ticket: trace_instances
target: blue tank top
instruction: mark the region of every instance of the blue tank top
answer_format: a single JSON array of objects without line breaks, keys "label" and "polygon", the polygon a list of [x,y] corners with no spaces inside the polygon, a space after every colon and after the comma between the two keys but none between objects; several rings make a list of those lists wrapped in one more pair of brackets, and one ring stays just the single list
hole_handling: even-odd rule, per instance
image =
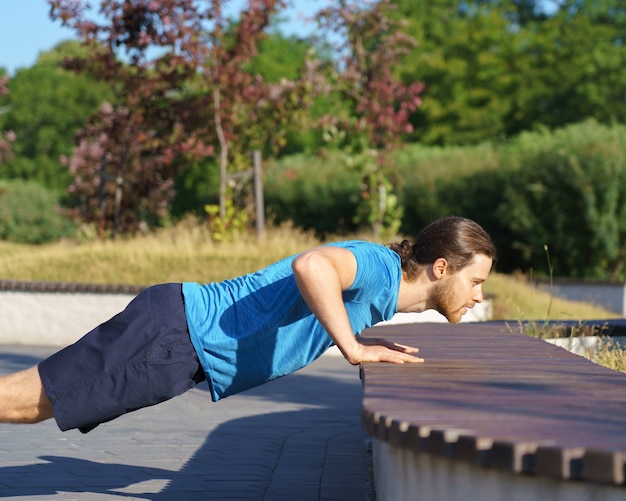
[{"label": "blue tank top", "polygon": [[[291,266],[294,255],[259,271],[232,279],[203,285],[190,282],[182,283],[187,321],[192,341],[207,377],[214,401],[291,373],[309,364],[323,354],[334,343],[312,313],[299,292]],[[343,292],[343,298],[354,334],[359,334],[365,329],[383,320],[388,320],[396,313],[399,288],[402,275],[399,256],[385,246],[362,241],[348,241],[329,244],[350,250],[357,259],[357,275],[350,289]]]}]

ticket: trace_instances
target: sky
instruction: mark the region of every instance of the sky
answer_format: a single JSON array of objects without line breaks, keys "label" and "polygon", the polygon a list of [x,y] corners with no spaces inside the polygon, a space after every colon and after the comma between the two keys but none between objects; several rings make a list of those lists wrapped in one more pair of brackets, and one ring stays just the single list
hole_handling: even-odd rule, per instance
[{"label": "sky", "polygon": [[[73,30],[62,27],[60,21],[52,21],[49,16],[49,9],[47,0],[0,0],[0,67],[4,67],[12,77],[18,68],[26,68],[34,65],[40,52],[44,52],[51,49],[62,40],[75,38]],[[298,4],[285,12],[288,22],[280,28],[286,35],[297,34],[302,34],[307,31],[306,18],[324,6],[328,0],[309,0],[303,1],[293,0],[291,4]],[[246,2],[242,0],[235,0],[228,3],[234,10]],[[100,1],[91,1],[92,5],[97,6]]]}]

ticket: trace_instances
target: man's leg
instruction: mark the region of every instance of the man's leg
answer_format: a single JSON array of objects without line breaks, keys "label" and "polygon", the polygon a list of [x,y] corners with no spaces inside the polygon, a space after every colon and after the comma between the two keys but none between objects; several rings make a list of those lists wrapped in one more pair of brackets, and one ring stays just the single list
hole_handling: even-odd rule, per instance
[{"label": "man's leg", "polygon": [[0,422],[9,423],[36,423],[53,417],[53,411],[49,400],[44,391],[37,366],[23,371],[0,377]]}]

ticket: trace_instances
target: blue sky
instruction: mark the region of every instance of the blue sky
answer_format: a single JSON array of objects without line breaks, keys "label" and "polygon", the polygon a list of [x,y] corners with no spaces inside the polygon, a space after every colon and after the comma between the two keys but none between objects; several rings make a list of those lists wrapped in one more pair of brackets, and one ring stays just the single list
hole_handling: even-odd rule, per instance
[{"label": "blue sky", "polygon": [[[16,70],[22,67],[29,67],[34,64],[40,52],[50,50],[59,42],[65,39],[74,38],[74,31],[61,27],[60,22],[50,20],[49,15],[49,9],[47,0],[0,0],[0,66],[8,70],[9,75],[13,75]],[[294,0],[291,4],[298,4],[285,13],[290,22],[282,28],[286,34],[301,33],[306,29],[304,19],[319,10],[329,0],[302,1]],[[246,3],[242,0],[235,0],[228,3],[234,9]],[[98,5],[99,1],[91,1],[92,5]]]},{"label": "blue sky", "polygon": [[0,2],[0,67],[4,67],[12,75],[17,68],[33,66],[40,52],[49,50],[62,40],[68,38],[73,38],[73,31],[60,27],[60,23],[53,22],[48,16],[48,3],[44,0],[15,0]]}]

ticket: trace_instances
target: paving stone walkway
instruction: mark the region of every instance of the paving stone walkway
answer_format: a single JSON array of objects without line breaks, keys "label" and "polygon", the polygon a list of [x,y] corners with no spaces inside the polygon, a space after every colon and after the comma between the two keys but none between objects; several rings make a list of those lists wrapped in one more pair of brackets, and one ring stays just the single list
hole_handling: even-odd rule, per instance
[{"label": "paving stone walkway", "polygon": [[[99,427],[87,435],[74,431],[61,433],[52,421],[29,426],[0,424],[0,498],[11,500],[227,500],[344,501],[372,499],[366,436],[360,425],[361,389],[357,367],[352,367],[339,357],[327,355],[302,371],[214,404],[203,386],[163,404],[133,413]],[[0,346],[0,375],[32,366],[52,351],[46,348]]]}]

